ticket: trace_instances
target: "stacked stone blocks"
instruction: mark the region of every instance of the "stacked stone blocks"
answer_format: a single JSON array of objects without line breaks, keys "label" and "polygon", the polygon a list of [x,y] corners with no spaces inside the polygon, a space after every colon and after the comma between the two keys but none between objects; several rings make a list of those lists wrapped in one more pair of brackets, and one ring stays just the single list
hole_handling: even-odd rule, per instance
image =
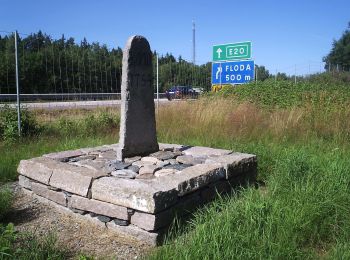
[{"label": "stacked stone blocks", "polygon": [[[219,194],[226,193],[238,186],[254,180],[256,175],[257,161],[255,155],[234,152],[227,150],[202,147],[192,147],[168,144],[159,144],[160,150],[156,152],[143,157],[126,158],[122,161],[114,160],[113,156],[116,152],[118,144],[49,154],[28,160],[22,160],[18,168],[20,185],[34,194],[69,209],[72,213],[89,218],[107,227],[137,238],[151,244],[160,243],[162,236],[175,218],[184,217],[197,208],[211,201]],[[150,166],[154,166],[151,171],[147,170]]]}]

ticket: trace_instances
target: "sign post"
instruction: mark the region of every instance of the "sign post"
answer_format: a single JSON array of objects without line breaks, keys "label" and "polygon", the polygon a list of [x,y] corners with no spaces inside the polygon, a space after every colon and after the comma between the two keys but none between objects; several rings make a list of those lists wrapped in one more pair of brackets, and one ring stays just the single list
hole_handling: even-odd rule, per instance
[{"label": "sign post", "polygon": [[251,60],[252,55],[251,44],[250,40],[245,42],[231,43],[227,44],[215,45],[213,47],[212,79],[212,85],[220,85],[220,89],[222,84],[242,84],[247,83],[254,80],[255,65],[253,60]]},{"label": "sign post", "polygon": [[249,42],[232,43],[228,44],[216,45],[213,46],[213,61],[223,61],[236,60],[240,60],[251,59],[251,42],[247,41]]},{"label": "sign post", "polygon": [[247,83],[254,80],[254,70],[255,66],[254,61],[250,60],[245,61],[234,61],[226,62],[212,63],[212,84],[242,84]]}]

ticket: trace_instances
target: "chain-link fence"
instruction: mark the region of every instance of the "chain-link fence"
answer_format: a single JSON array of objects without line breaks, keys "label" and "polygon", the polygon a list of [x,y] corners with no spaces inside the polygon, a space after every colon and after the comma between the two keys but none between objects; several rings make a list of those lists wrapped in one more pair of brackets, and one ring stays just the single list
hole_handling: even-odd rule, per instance
[{"label": "chain-link fence", "polygon": [[[56,121],[64,117],[69,118],[75,113],[79,114],[78,118],[88,113],[83,111],[90,108],[101,108],[105,114],[114,115],[118,109],[112,109],[119,104],[121,84],[122,62],[122,49],[118,47],[112,49],[96,42],[90,43],[85,39],[77,43],[73,38],[67,38],[63,35],[58,39],[53,39],[50,35],[40,32],[28,35],[19,33],[17,37],[17,49],[19,74],[20,97],[22,105],[28,109],[34,110],[37,118],[43,121]],[[159,98],[163,102],[174,99],[197,98],[200,93],[212,90],[211,79],[211,62],[205,61],[198,61],[194,64],[179,57],[175,57],[171,54],[159,55],[154,51],[153,56],[154,86],[155,98]],[[15,48],[15,33],[0,33],[0,106],[17,107]],[[256,65],[255,72],[255,81],[262,81],[272,77],[275,81],[284,80],[291,80],[295,82],[306,80],[315,73],[342,71],[343,67],[336,64],[326,64],[322,62],[309,61],[302,64],[292,65],[287,68],[282,68],[269,71],[263,66]],[[69,110],[72,112],[56,113],[63,110]]]}]

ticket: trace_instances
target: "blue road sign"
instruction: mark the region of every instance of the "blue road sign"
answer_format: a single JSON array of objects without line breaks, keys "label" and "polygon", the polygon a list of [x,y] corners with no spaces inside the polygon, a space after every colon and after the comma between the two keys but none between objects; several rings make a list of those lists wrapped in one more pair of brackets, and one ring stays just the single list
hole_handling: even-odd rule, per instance
[{"label": "blue road sign", "polygon": [[247,60],[245,61],[238,61],[226,62],[212,63],[212,84],[240,84],[247,83],[254,79],[254,68],[255,68],[253,60]]}]

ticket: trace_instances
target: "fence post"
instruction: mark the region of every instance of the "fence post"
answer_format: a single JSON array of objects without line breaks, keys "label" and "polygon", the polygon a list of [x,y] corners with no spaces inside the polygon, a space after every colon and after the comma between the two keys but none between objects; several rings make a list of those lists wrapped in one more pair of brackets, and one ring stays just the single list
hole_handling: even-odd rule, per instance
[{"label": "fence post", "polygon": [[157,111],[159,114],[159,60],[158,55],[157,53],[156,60],[157,58],[156,63],[156,71],[157,71],[156,75],[156,79],[157,95]]},{"label": "fence post", "polygon": [[18,135],[21,136],[21,120],[20,103],[20,96],[19,79],[18,61],[18,56],[17,39],[17,29],[15,32],[15,38],[14,36],[15,42],[15,57],[16,75],[16,85],[17,103],[17,107],[18,125]]},{"label": "fence post", "polygon": [[257,85],[258,77],[258,67],[256,64],[255,69],[255,82]]}]

